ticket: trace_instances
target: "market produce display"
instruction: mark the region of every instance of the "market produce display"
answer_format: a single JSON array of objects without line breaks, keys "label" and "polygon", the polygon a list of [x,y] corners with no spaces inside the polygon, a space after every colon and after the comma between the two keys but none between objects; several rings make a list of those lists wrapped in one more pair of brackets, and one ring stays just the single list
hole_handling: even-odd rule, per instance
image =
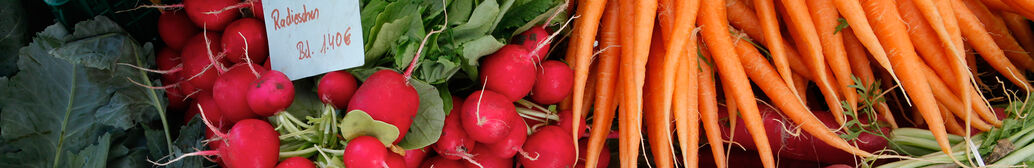
[{"label": "market produce display", "polygon": [[[10,53],[0,71],[0,167],[218,167],[241,168],[343,168],[526,167],[535,168],[594,167],[1004,167],[1034,165],[1034,96],[1029,78],[1034,74],[1034,2],[1017,0],[699,0],[358,0],[356,37],[363,52],[346,55],[363,61],[363,65],[298,79],[273,59],[298,56],[273,54],[281,47],[270,41],[266,18],[261,0],[155,0],[108,11],[73,25],[63,24],[69,7],[49,2],[54,25],[20,25],[36,11],[9,10],[16,22],[0,22],[0,27],[12,27],[0,41],[0,53]],[[112,19],[148,12],[159,13],[150,17],[154,38],[124,27],[140,28],[140,22]],[[32,6],[34,2],[19,2],[13,6]]]}]

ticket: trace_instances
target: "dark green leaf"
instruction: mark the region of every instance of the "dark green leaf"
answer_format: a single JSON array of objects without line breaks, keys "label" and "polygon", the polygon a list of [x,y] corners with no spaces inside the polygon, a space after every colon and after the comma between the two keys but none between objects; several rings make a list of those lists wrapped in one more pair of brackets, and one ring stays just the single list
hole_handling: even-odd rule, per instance
[{"label": "dark green leaf", "polygon": [[836,34],[845,28],[849,27],[849,25],[845,19],[843,18],[838,18],[838,20],[839,24],[835,27],[835,30],[833,34]]},{"label": "dark green leaf", "polygon": [[[527,29],[520,30],[520,28],[526,25],[540,25],[548,16],[552,14],[552,8],[557,5],[554,0],[532,0],[516,5],[509,10],[502,18],[495,28],[495,35],[503,37],[509,37],[514,34],[518,34]],[[536,19],[541,18],[543,19]]]},{"label": "dark green leaf", "polygon": [[410,84],[416,89],[420,96],[420,104],[418,114],[414,118],[407,135],[397,144],[404,149],[418,149],[437,142],[441,134],[444,123],[445,113],[443,110],[443,102],[437,89],[433,86],[418,80],[410,79]]}]

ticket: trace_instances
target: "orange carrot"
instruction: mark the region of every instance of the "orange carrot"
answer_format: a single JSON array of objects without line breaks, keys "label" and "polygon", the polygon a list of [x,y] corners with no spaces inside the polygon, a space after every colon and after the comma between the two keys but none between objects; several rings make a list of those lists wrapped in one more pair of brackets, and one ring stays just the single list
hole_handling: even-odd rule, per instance
[{"label": "orange carrot", "polygon": [[1022,68],[1030,71],[1034,71],[1034,58],[1031,58],[1018,42],[1011,34],[1003,18],[994,14],[985,6],[982,3],[970,0],[963,1],[968,8],[979,20],[985,27],[998,46],[1003,50],[1005,54],[1018,68]]},{"label": "orange carrot", "polygon": [[714,57],[716,67],[722,80],[723,88],[727,88],[732,92],[725,93],[731,95],[741,113],[748,130],[752,136],[764,166],[770,168],[775,166],[775,161],[756,102],[748,80],[744,70],[734,48],[729,30],[724,1],[706,0],[702,2],[700,14],[700,24],[703,29],[703,38]]},{"label": "orange carrot", "polygon": [[[791,19],[787,21],[789,25],[805,24],[809,24],[813,26],[788,26],[789,31],[796,43],[799,50],[803,52],[800,58],[810,70],[803,73],[811,73],[814,78],[812,80],[818,87],[821,92],[826,103],[838,124],[843,125],[847,120],[841,101],[839,99],[841,95],[838,87],[833,87],[835,82],[833,78],[829,78],[829,76],[833,76],[831,72],[825,64],[825,60],[823,59],[821,48],[819,48],[818,53],[819,60],[812,60],[809,55],[813,55],[817,53],[808,53],[807,51],[815,49],[810,47],[813,44],[807,44],[807,41],[801,40],[801,38],[805,38],[804,31],[797,29],[803,27],[809,27],[813,28],[814,23],[798,23]],[[784,10],[780,10],[778,11],[789,19],[790,11]],[[811,21],[810,15],[809,18],[803,19],[801,20]],[[826,76],[826,78],[819,77],[822,72],[821,76]],[[823,69],[820,71],[815,69]],[[791,60],[796,58],[790,58]]]},{"label": "orange carrot", "polygon": [[[599,54],[599,60],[597,66],[596,83],[594,109],[594,117],[586,151],[586,158],[595,158],[599,156],[601,152],[607,136],[610,132],[616,106],[616,100],[619,101],[622,99],[615,99],[619,89],[617,80],[618,70],[618,62],[621,55],[619,44],[619,29],[618,25],[619,13],[616,0],[610,0],[604,11],[598,35],[599,45],[603,51]],[[585,163],[586,167],[596,167],[598,163],[598,159],[588,159]]]},{"label": "orange carrot", "polygon": [[[699,70],[698,80],[699,88],[699,95],[698,99],[700,116],[707,139],[713,155],[716,167],[721,168],[727,167],[721,129],[718,122],[717,98],[714,78],[714,74],[711,68],[712,62],[707,54],[702,54],[704,57],[696,57],[697,59],[692,59],[698,62]],[[701,53],[705,53],[706,50],[700,49]],[[693,57],[697,54],[692,54],[691,57]]]},{"label": "orange carrot", "polygon": [[1003,2],[1001,1],[1003,0],[981,0],[982,2],[988,6],[996,9],[1001,10],[1013,11],[1013,9]]},{"label": "orange carrot", "polygon": [[901,83],[890,61],[887,53],[874,32],[861,5],[860,5],[858,0],[834,0],[834,3],[840,13],[845,19],[853,30],[855,36],[866,48],[879,65],[889,72],[889,74],[897,83]]},{"label": "orange carrot", "polygon": [[[870,18],[869,22],[874,25],[874,32],[880,37],[881,43],[893,52],[887,53],[893,63],[894,69],[906,69],[918,67],[921,62],[914,49],[913,46],[907,37],[907,31],[893,2],[889,0],[863,0],[864,7],[866,15]],[[943,121],[932,92],[921,72],[911,71],[896,71],[897,75],[901,78],[901,85],[906,91],[921,115],[928,124],[929,128],[934,135],[939,145],[945,153],[951,155],[952,151],[947,136]]]},{"label": "orange carrot", "polygon": [[[1034,8],[1028,8],[1023,6],[1030,6],[1025,4],[1022,0],[999,0],[1001,4],[1005,6],[1005,8],[1009,11],[1015,12],[1028,18],[1034,18]],[[996,6],[1000,6],[998,5],[993,5]],[[984,0],[987,1],[989,0]]]},{"label": "orange carrot", "polygon": [[684,45],[687,49],[679,55],[678,71],[675,81],[677,84],[674,89],[672,113],[674,113],[677,132],[683,158],[683,167],[689,167],[698,165],[698,146],[700,138],[700,117],[697,96],[697,72],[694,68],[698,67],[696,63],[696,36],[692,35],[690,38],[691,43]]},{"label": "orange carrot", "polygon": [[665,85],[674,85],[674,79],[664,79],[663,75],[666,70],[664,66],[666,56],[667,48],[664,47],[663,34],[660,26],[654,26],[653,36],[649,52],[650,58],[648,61],[643,96],[643,109],[646,131],[651,136],[646,137],[650,147],[656,167],[663,168],[669,168],[673,167],[673,160],[674,150],[671,135],[672,129],[671,96],[673,90],[664,91]]},{"label": "orange carrot", "polygon": [[[738,0],[729,0],[728,6],[728,18],[730,23],[735,27],[741,30],[757,41],[763,44],[768,44],[768,40],[764,34],[765,34],[761,28],[760,21],[756,16],[754,11],[744,3]],[[814,79],[814,77],[801,60],[799,55],[795,48],[784,46],[792,43],[781,37],[776,37],[784,47],[786,57],[790,69],[798,75],[802,75],[808,79]],[[797,95],[802,97],[802,101],[805,95],[801,93],[796,93]],[[799,88],[804,86],[794,86]]]},{"label": "orange carrot", "polygon": [[[699,0],[681,0],[674,3],[674,23],[671,36],[665,44],[667,48],[663,58],[661,78],[665,83],[660,87],[661,91],[659,104],[663,110],[674,115],[679,136],[679,142],[682,146],[684,165],[690,165],[690,162],[696,163],[697,142],[699,135],[695,136],[691,134],[699,134],[699,118],[696,105],[696,73],[692,71],[690,67],[696,67],[695,62],[690,63],[688,53],[695,54],[697,50],[695,34],[690,34],[695,26],[697,14],[699,7]],[[670,135],[669,132],[663,135]],[[676,81],[680,81],[677,86]]]},{"label": "orange carrot", "polygon": [[[863,45],[858,40],[854,35],[852,28],[846,28],[842,30],[844,33],[844,41],[845,47],[852,71],[852,74],[858,78],[865,85],[873,84],[876,81],[867,55]],[[885,101],[882,101],[875,105],[877,113],[893,128],[898,128],[896,121]]]},{"label": "orange carrot", "polygon": [[806,107],[808,106],[807,101],[808,90],[807,89],[809,80],[804,76],[799,73],[794,72],[791,77],[795,78],[794,79],[793,82],[797,84],[793,85],[798,88],[794,88],[799,91],[799,96],[804,103]]},{"label": "orange carrot", "polygon": [[1010,31],[1023,47],[1025,51],[1034,52],[1034,31],[1033,33],[1030,25],[1029,25],[1027,20],[1022,16],[1015,13],[1007,12],[1000,12],[1001,15]]},{"label": "orange carrot", "polygon": [[861,157],[870,157],[872,154],[853,146],[841,138],[827,127],[804,106],[802,102],[796,102],[788,86],[779,81],[775,70],[759,52],[751,45],[744,43],[737,43],[736,47],[747,74],[754,83],[758,85],[771,100],[775,106],[779,108],[783,114],[799,125],[802,129],[814,137],[832,146]]},{"label": "orange carrot", "polygon": [[957,121],[952,113],[948,112],[947,113],[948,109],[944,106],[944,103],[940,103],[939,106],[941,110],[941,114],[945,116],[943,119],[947,130],[949,133],[961,136],[966,135],[964,130],[965,130]]},{"label": "orange carrot", "polygon": [[[963,102],[954,95],[950,91],[945,84],[945,82],[938,78],[936,74],[926,65],[922,65],[919,69],[924,73],[934,95],[937,100],[952,113],[970,123],[975,128],[985,131],[989,130],[993,126],[991,126],[982,120],[978,119],[971,120],[966,118],[972,116],[976,116],[976,114],[972,114],[972,109],[968,110],[964,109]],[[969,113],[971,114],[964,114]]]},{"label": "orange carrot", "polygon": [[628,38],[622,38],[622,46],[628,46],[622,50],[621,71],[623,75],[622,80],[624,86],[623,90],[624,94],[624,102],[621,107],[624,114],[619,117],[623,122],[619,122],[625,126],[620,127],[619,134],[623,134],[621,140],[619,138],[621,167],[633,167],[637,166],[637,162],[639,143],[642,136],[640,133],[642,120],[642,104],[643,88],[645,81],[646,64],[649,57],[649,49],[651,42],[650,38],[653,33],[655,19],[657,7],[657,0],[621,0],[621,10],[622,16],[632,16],[622,18],[626,20],[622,24],[622,34]]},{"label": "orange carrot", "polygon": [[[781,40],[769,40],[764,42],[763,42],[770,52],[773,61],[781,77],[786,84],[788,84],[798,99],[801,99],[800,90],[795,90],[797,89],[791,75],[790,66],[787,60],[785,43]],[[775,12],[775,8],[771,0],[754,0],[754,5],[757,16],[760,20],[761,28],[764,30],[764,39],[782,39],[778,20]]]},{"label": "orange carrot", "polygon": [[853,113],[857,116],[857,111],[858,95],[854,88],[848,87],[854,83],[851,77],[851,70],[847,58],[843,38],[843,33],[839,33],[837,29],[839,22],[839,14],[836,10],[832,1],[828,0],[823,0],[819,1],[808,1],[808,8],[811,13],[811,18],[814,20],[816,29],[820,38],[822,50],[831,70],[841,92]]},{"label": "orange carrot", "polygon": [[[581,117],[586,109],[582,106],[585,101],[585,92],[593,51],[593,45],[601,16],[606,5],[606,1],[598,0],[600,1],[580,1],[576,15],[580,16],[575,22],[574,30],[576,30],[571,37],[569,45],[569,50],[576,50],[572,53],[574,60],[568,60],[573,63],[574,79],[571,104],[573,105],[572,111],[574,117]],[[579,126],[579,122],[572,122],[573,126],[571,132],[574,144],[578,142],[581,132],[575,131]]]},{"label": "orange carrot", "polygon": [[[905,24],[908,28],[909,36],[914,45],[919,55],[940,77],[946,81],[958,81],[959,76],[956,75],[954,70],[948,65],[950,59],[955,58],[945,53],[950,51],[945,50],[943,45],[929,45],[923,43],[928,43],[929,39],[937,39],[937,36],[933,29],[923,17],[916,5],[910,1],[897,2],[897,7]],[[955,91],[964,86],[968,86],[968,83],[962,86],[957,83],[953,83],[949,86]]]},{"label": "orange carrot", "polygon": [[968,39],[968,43],[972,45],[988,63],[996,70],[1015,84],[1028,91],[1032,89],[1021,71],[1015,67],[1005,55],[1003,51],[994,43],[993,39],[989,34],[987,30],[970,10],[965,7],[963,3],[958,0],[953,0],[953,6],[957,15],[963,35]]}]

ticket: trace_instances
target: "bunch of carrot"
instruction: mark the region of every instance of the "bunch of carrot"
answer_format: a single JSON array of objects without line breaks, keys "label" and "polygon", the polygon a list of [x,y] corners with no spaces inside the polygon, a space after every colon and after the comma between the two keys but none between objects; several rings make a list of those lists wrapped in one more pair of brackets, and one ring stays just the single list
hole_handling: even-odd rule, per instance
[{"label": "bunch of carrot", "polygon": [[[978,55],[999,74],[1021,90],[1033,90],[1024,73],[1034,70],[1034,59],[1028,51],[1034,50],[1034,34],[1026,19],[1034,17],[1034,2],[1026,0],[680,0],[577,0],[575,23],[566,58],[575,71],[574,92],[571,100],[574,116],[586,117],[592,108],[593,121],[584,158],[593,158],[599,155],[614,118],[618,119],[620,167],[636,167],[641,143],[648,141],[656,167],[673,167],[676,162],[695,168],[702,126],[716,163],[721,167],[726,163],[718,115],[719,93],[723,93],[731,117],[742,117],[765,167],[775,167],[775,159],[764,130],[752,81],[778,110],[806,133],[834,147],[860,157],[877,157],[872,153],[859,149],[838,136],[835,128],[827,127],[812,114],[806,101],[808,82],[813,82],[838,123],[842,125],[857,115],[861,96],[852,85],[858,80],[864,84],[878,81],[877,73],[886,73],[884,80],[899,86],[914,111],[934,134],[944,153],[951,153],[947,134],[968,135],[971,128],[985,131],[1001,125],[977,87],[975,59]],[[880,102],[872,106],[882,122],[898,127],[894,116],[887,104]],[[596,167],[595,159],[588,159],[585,167]],[[675,158],[676,143],[682,158]],[[643,125],[648,136],[643,138]]]}]

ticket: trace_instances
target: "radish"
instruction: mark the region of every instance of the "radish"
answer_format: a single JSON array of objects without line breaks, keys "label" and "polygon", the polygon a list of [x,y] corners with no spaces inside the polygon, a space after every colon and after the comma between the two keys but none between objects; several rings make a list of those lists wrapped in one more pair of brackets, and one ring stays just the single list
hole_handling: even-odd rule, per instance
[{"label": "radish", "polygon": [[[255,119],[246,119],[234,124],[230,131],[225,134],[215,129],[217,128],[209,122],[205,122],[206,126],[213,131],[216,138],[209,140],[222,141],[223,144],[216,149],[196,152],[185,154],[166,163],[154,163],[159,166],[164,166],[190,156],[218,156],[224,165],[229,168],[272,168],[277,165],[280,141],[278,137],[279,135],[270,124],[264,121]],[[207,119],[206,115],[201,116]]]},{"label": "radish", "polygon": [[[529,29],[515,37],[514,43],[519,44],[530,52],[527,56],[534,59],[536,61],[540,62],[544,60],[548,57],[547,53],[551,47],[546,40],[550,34],[541,26],[534,26]],[[542,48],[535,50],[542,43]]]},{"label": "radish", "polygon": [[196,25],[200,26],[205,29],[216,31],[221,31],[231,22],[238,19],[240,16],[239,11],[233,10],[240,0],[184,0],[183,3],[184,8],[191,21]]},{"label": "radish", "polygon": [[553,60],[549,60],[541,63],[541,68],[537,74],[537,78],[535,82],[530,96],[536,103],[548,105],[556,104],[564,100],[571,93],[573,85],[573,78],[574,72],[568,65],[562,62]]},{"label": "radish", "polygon": [[430,146],[422,148],[407,150],[405,152],[405,156],[403,156],[407,168],[416,168],[420,166],[421,162],[423,162],[428,155],[428,153],[431,147]]},{"label": "radish", "polygon": [[315,164],[311,161],[305,158],[301,157],[291,157],[286,159],[285,159],[278,164],[275,168],[316,168]]},{"label": "radish", "polygon": [[491,55],[484,58],[480,66],[481,70],[479,76],[479,80],[483,82],[487,90],[492,90],[505,96],[510,103],[518,100],[527,95],[531,90],[535,82],[535,61],[526,58],[529,51],[518,45],[506,45]]},{"label": "radish", "polygon": [[396,153],[390,152],[389,152],[386,157],[385,164],[385,168],[405,168],[407,167],[405,159],[400,155]]},{"label": "radish", "polygon": [[[569,123],[571,123],[573,118],[572,115],[573,112],[570,110],[564,110],[558,113],[559,120],[558,120],[556,125],[560,126],[563,130],[570,132],[572,129],[572,125]],[[579,129],[578,135],[586,135],[588,134],[583,134],[587,131],[586,122],[584,118],[578,117],[579,123]]]},{"label": "radish", "polygon": [[446,159],[441,156],[436,156],[428,159],[423,162],[420,166],[420,168],[466,168],[466,166],[461,161],[455,160]]},{"label": "radish", "polygon": [[512,168],[514,164],[513,157],[497,157],[493,153],[498,151],[496,151],[486,148],[479,147],[474,150],[473,156],[471,160],[465,163],[466,167],[473,168],[473,167],[486,168]]},{"label": "radish", "polygon": [[[221,51],[220,45],[220,38],[221,34],[208,32],[196,35],[190,39],[181,52],[181,58],[183,62],[183,66],[184,70],[182,74],[195,87],[202,90],[210,90],[215,81],[219,78],[221,65],[212,63],[219,63],[219,61],[214,61],[210,58],[216,58],[216,54]],[[209,45],[206,48],[206,37]]]},{"label": "radish", "polygon": [[263,72],[260,77],[251,84],[247,92],[247,103],[254,113],[260,116],[267,117],[284,110],[290,106],[294,100],[295,93],[293,84],[286,75],[279,71],[273,70],[268,70],[270,71]]},{"label": "radish", "polygon": [[267,59],[263,65],[266,69],[272,69],[271,66],[270,62],[272,61],[269,59]]},{"label": "radish", "polygon": [[575,147],[569,132],[564,130],[560,127],[556,126],[546,126],[538,129],[529,137],[523,146],[521,154],[524,155],[518,157],[521,164],[527,167],[544,168],[555,168],[573,166],[576,162],[576,154]]},{"label": "radish", "polygon": [[180,52],[172,48],[167,47],[161,49],[156,55],[156,61],[157,67],[159,71],[166,71],[161,73],[161,82],[166,85],[170,85],[179,82],[179,75],[178,71],[182,70],[182,61]]},{"label": "radish", "polygon": [[323,103],[332,105],[337,109],[345,109],[350,101],[351,98],[356,91],[358,85],[355,77],[351,74],[343,70],[326,73],[320,80],[317,86],[317,93]]},{"label": "radish", "polygon": [[250,58],[250,63],[256,64],[263,63],[268,57],[268,44],[264,26],[262,21],[254,18],[242,18],[230,23],[226,28],[221,38],[222,46],[228,60],[235,63],[243,63],[247,62],[245,54],[247,53],[247,58]]},{"label": "radish", "polygon": [[197,93],[201,91],[201,90],[195,87],[188,81],[186,80],[191,76],[187,76],[190,74],[184,73],[178,73],[177,81],[178,85],[177,84],[177,89],[181,95],[182,95],[189,98],[196,98]]},{"label": "radish", "polygon": [[238,64],[232,67],[225,73],[220,76],[213,85],[212,92],[212,96],[219,106],[220,110],[232,122],[230,123],[248,118],[253,118],[260,117],[251,110],[247,101],[248,97],[248,91],[252,83],[258,78],[256,72],[265,72],[266,70],[258,65],[244,63],[246,64]]},{"label": "radish", "polygon": [[471,138],[478,142],[489,144],[498,142],[507,137],[512,129],[511,126],[517,118],[515,106],[504,96],[496,92],[485,90],[473,92],[466,100],[463,105],[460,117],[463,128],[469,134]]},{"label": "radish", "polygon": [[178,50],[182,49],[182,48],[190,38],[200,32],[200,30],[192,22],[184,11],[170,10],[161,14],[157,23],[158,33],[164,43],[169,47]]},{"label": "radish", "polygon": [[389,152],[384,145],[376,138],[369,136],[360,136],[349,140],[344,150],[343,156],[342,156],[345,167],[360,168],[360,167],[379,168],[387,166],[388,156]]},{"label": "radish", "polygon": [[[607,147],[605,143],[600,154],[596,159],[598,164],[596,168],[604,168],[608,167],[610,160],[610,152],[609,147]],[[575,168],[584,168],[586,160],[587,145],[588,139],[583,139],[579,141],[579,152],[580,154]]]},{"label": "radish", "polygon": [[230,125],[230,121],[227,116],[226,118],[220,110],[216,101],[212,98],[211,93],[207,92],[203,92],[199,93],[195,102],[188,110],[188,114],[194,114],[190,116],[193,117],[193,115],[204,113],[203,115],[206,116],[208,122],[216,124],[217,127],[220,127],[224,125]]},{"label": "radish", "polygon": [[412,123],[413,118],[417,114],[420,102],[417,91],[411,86],[403,75],[391,70],[380,70],[371,75],[355,92],[354,96],[349,101],[346,111],[361,110],[369,114],[373,119],[391,124],[397,127],[400,133],[398,137],[394,143],[398,143],[404,137]]},{"label": "radish", "polygon": [[460,110],[455,107],[460,107],[462,99],[454,96],[453,101],[454,107],[445,119],[442,132],[438,140],[434,145],[434,150],[441,156],[447,159],[456,160],[464,158],[468,156],[470,151],[473,150],[476,144],[475,140],[470,137],[464,129],[461,123]]},{"label": "radish", "polygon": [[526,140],[528,135],[528,127],[525,123],[524,120],[518,119],[512,127],[512,129],[509,134],[506,138],[498,142],[491,144],[483,144],[479,145],[479,148],[484,148],[488,150],[493,152],[485,154],[493,155],[494,157],[505,158],[511,158],[518,153],[522,146]]},{"label": "radish", "polygon": [[[171,112],[181,112],[188,108],[189,102],[184,95],[180,94],[179,87],[171,87],[166,89],[166,95],[168,102],[166,109]],[[191,116],[187,116],[189,121],[189,117],[193,117],[193,115],[189,115]],[[183,120],[186,121],[188,120]]]},{"label": "radish", "polygon": [[260,20],[263,20],[264,18],[264,14],[262,6],[262,1],[260,0],[249,0],[248,3],[250,3],[251,7],[249,8],[254,16]]}]

